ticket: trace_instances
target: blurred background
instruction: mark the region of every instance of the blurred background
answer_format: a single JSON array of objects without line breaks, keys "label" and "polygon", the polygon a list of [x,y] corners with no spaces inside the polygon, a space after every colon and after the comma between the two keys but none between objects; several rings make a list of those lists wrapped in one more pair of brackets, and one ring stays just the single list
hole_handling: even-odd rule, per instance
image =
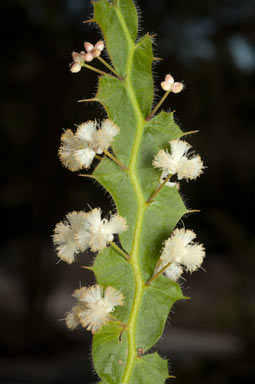
[{"label": "blurred background", "polygon": [[[51,240],[53,228],[67,212],[101,205],[106,212],[112,208],[110,199],[95,184],[64,169],[56,156],[63,128],[70,128],[86,120],[105,116],[99,105],[78,104],[77,100],[94,94],[98,76],[85,70],[77,75],[71,75],[68,68],[72,50],[81,51],[84,39],[95,43],[100,35],[95,27],[82,24],[92,13],[92,6],[88,0],[8,0],[1,6],[2,52],[1,68],[2,98],[0,107],[2,168],[1,207],[3,218],[0,271],[0,383],[97,383],[97,376],[93,373],[90,353],[92,336],[84,330],[68,331],[62,320],[73,305],[71,294],[80,284],[87,285],[93,282],[93,275],[79,267],[92,261],[84,254],[75,265],[58,264]],[[143,18],[142,30],[157,34],[156,55],[165,59],[155,66],[157,85],[166,73],[171,72],[178,81],[184,80],[187,87],[183,93],[170,96],[163,108],[176,111],[176,118],[184,131],[200,130],[189,139],[208,167],[206,173],[196,182],[182,183],[182,193],[189,207],[202,210],[200,214],[192,215],[185,219],[185,226],[196,230],[200,242],[206,244],[207,256],[203,269],[189,277],[182,284],[184,292],[191,300],[177,303],[172,311],[163,337],[157,347],[161,355],[170,358],[171,372],[177,377],[175,384],[191,383],[202,384],[251,383],[255,376],[254,358],[255,320],[255,292],[254,288],[255,244],[253,222],[254,170],[255,166],[254,133],[255,6],[251,0],[139,0]]]}]

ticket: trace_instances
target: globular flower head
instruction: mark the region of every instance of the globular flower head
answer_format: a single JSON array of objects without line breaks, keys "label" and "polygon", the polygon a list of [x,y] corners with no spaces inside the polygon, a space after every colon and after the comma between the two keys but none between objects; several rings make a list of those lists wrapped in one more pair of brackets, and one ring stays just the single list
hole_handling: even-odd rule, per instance
[{"label": "globular flower head", "polygon": [[122,293],[118,291],[113,287],[109,286],[104,290],[102,286],[96,285],[87,288],[83,287],[75,291],[73,295],[78,301],[77,305],[73,307],[71,312],[67,314],[66,319],[66,323],[69,328],[73,329],[80,324],[88,330],[91,330],[93,334],[97,331],[111,319],[109,315],[111,313],[114,311],[116,306],[122,306],[124,303],[124,297]]},{"label": "globular flower head", "polygon": [[169,267],[165,271],[166,276],[175,281],[180,277],[183,271],[183,267],[191,273],[197,270],[202,264],[203,260],[205,256],[205,251],[203,245],[193,242],[197,235],[191,230],[186,230],[184,228],[180,229],[176,229],[173,233],[170,238],[165,241],[161,256],[158,264],[156,268],[157,272],[169,263],[170,263]]},{"label": "globular flower head", "polygon": [[109,220],[105,219],[101,219],[101,211],[98,207],[89,212],[86,216],[86,220],[84,223],[84,227],[77,233],[76,238],[78,244],[80,249],[84,251],[89,248],[94,252],[103,250],[109,242],[113,241],[114,238],[114,234],[119,234],[127,229],[127,225],[126,220],[122,217],[118,215],[112,216]]},{"label": "globular flower head", "polygon": [[114,137],[117,136],[120,130],[118,126],[108,119],[107,119],[102,122],[101,127],[97,132],[94,145],[96,149],[96,152],[99,154],[103,153],[103,151],[109,147],[113,141]]},{"label": "globular flower head", "polygon": [[69,264],[73,263],[75,260],[75,255],[80,252],[80,250],[75,239],[75,234],[83,227],[86,214],[83,212],[78,212],[74,211],[67,214],[65,220],[57,224],[54,230],[53,239],[54,244],[56,248],[58,257]]},{"label": "globular flower head", "polygon": [[195,179],[202,173],[204,168],[203,163],[199,155],[191,155],[187,153],[191,147],[186,141],[178,140],[173,140],[169,142],[171,149],[171,154],[166,150],[160,150],[153,160],[153,166],[162,170],[162,177],[163,179],[169,175],[173,175],[177,174],[178,180],[184,179]]},{"label": "globular flower head", "polygon": [[76,150],[77,152],[80,148],[80,144],[79,140],[73,133],[70,129],[68,129],[62,134],[61,139],[61,145],[58,152],[61,161],[63,165],[67,168],[72,171],[76,171],[80,169],[81,167],[80,163],[75,156]]},{"label": "globular flower head", "polygon": [[72,171],[76,171],[81,169],[90,167],[96,154],[102,154],[104,150],[108,149],[115,137],[119,132],[119,128],[111,120],[107,119],[102,122],[100,129],[98,125],[97,121],[89,121],[78,126],[75,134],[70,130],[65,131],[61,138],[61,145],[59,149],[59,157],[64,166]]},{"label": "globular flower head", "polygon": [[174,93],[180,93],[183,89],[184,88],[183,84],[179,82],[175,82],[173,76],[169,74],[167,74],[164,81],[161,83],[161,87],[164,91],[168,92],[170,91]]},{"label": "globular flower head", "polygon": [[74,306],[71,311],[71,312],[68,313],[65,320],[66,322],[67,327],[72,330],[76,328],[80,323],[79,314],[80,310],[80,306]]},{"label": "globular flower head", "polygon": [[110,219],[101,219],[101,208],[96,208],[87,213],[82,211],[80,212],[75,211],[67,214],[65,220],[57,224],[54,230],[53,241],[56,248],[58,257],[69,264],[73,263],[75,260],[75,255],[88,249],[89,248],[94,252],[103,250],[114,238],[114,234],[119,234],[127,229],[127,224],[125,219],[117,214],[110,217]]}]

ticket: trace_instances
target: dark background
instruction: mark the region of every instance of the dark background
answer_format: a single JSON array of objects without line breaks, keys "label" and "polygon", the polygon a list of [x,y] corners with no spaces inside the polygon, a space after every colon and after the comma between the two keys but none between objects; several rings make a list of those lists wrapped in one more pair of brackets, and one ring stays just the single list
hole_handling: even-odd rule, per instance
[{"label": "dark background", "polygon": [[[91,284],[94,276],[79,267],[92,262],[88,255],[82,255],[75,265],[58,264],[51,240],[52,230],[68,211],[100,206],[106,211],[112,208],[110,200],[96,185],[64,169],[56,156],[62,130],[92,118],[103,118],[104,114],[100,106],[79,104],[77,100],[91,96],[95,91],[98,76],[85,70],[76,75],[71,75],[68,68],[71,50],[81,50],[84,39],[95,43],[100,35],[95,27],[82,24],[92,14],[92,6],[88,0],[11,0],[1,3],[1,93],[2,99],[0,108],[2,171],[1,203],[2,229],[0,276],[0,383],[88,383],[98,381],[93,373],[90,353],[91,335],[84,330],[68,331],[61,320],[74,304],[70,294],[81,284]],[[197,231],[199,240],[206,245],[207,255],[204,268],[191,276],[183,284],[184,293],[193,300],[178,303],[172,312],[163,337],[157,347],[161,354],[170,359],[172,373],[177,376],[175,383],[217,384],[251,383],[255,376],[254,359],[255,304],[254,297],[254,253],[255,248],[253,224],[254,168],[254,90],[255,48],[254,24],[255,8],[251,0],[139,0],[143,17],[142,30],[157,34],[156,55],[166,58],[155,66],[158,85],[166,73],[171,72],[177,80],[184,80],[187,87],[183,93],[169,97],[163,108],[176,110],[176,118],[186,132],[199,129],[200,133],[191,137],[192,143],[209,168],[197,182],[182,183],[182,192],[189,207],[203,211],[186,219],[184,225]]]}]

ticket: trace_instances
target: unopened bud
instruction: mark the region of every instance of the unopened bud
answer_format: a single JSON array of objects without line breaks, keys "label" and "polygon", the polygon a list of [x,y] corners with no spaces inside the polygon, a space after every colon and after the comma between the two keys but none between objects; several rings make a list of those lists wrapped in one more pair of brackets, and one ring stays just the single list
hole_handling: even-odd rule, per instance
[{"label": "unopened bud", "polygon": [[84,59],[86,62],[90,62],[93,61],[94,57],[93,53],[89,52],[84,55]]},{"label": "unopened bud", "polygon": [[102,52],[105,46],[103,41],[101,40],[97,42],[95,46],[96,51],[97,50],[100,50]]},{"label": "unopened bud", "polygon": [[171,85],[175,84],[174,83],[174,79],[169,73],[167,76],[166,74],[165,81],[165,82],[169,83]]},{"label": "unopened bud", "polygon": [[93,51],[95,47],[94,46],[94,45],[88,42],[85,42],[84,45],[85,51],[88,53]]},{"label": "unopened bud", "polygon": [[168,91],[171,90],[171,84],[169,84],[169,83],[165,81],[161,83],[161,87],[164,91]]},{"label": "unopened bud", "polygon": [[85,59],[85,55],[87,54],[83,51],[80,52],[80,57],[83,62]]},{"label": "unopened bud", "polygon": [[82,61],[82,57],[81,57],[80,53],[76,52],[73,52],[72,55],[73,61],[76,63],[78,63]]},{"label": "unopened bud", "polygon": [[175,82],[172,86],[172,92],[175,93],[180,93],[183,89],[184,88],[183,84],[179,82]]},{"label": "unopened bud", "polygon": [[77,73],[81,70],[81,66],[78,62],[74,62],[71,66],[70,71],[73,73]]},{"label": "unopened bud", "polygon": [[101,55],[101,51],[99,49],[95,49],[93,52],[93,57],[95,58],[100,56]]}]

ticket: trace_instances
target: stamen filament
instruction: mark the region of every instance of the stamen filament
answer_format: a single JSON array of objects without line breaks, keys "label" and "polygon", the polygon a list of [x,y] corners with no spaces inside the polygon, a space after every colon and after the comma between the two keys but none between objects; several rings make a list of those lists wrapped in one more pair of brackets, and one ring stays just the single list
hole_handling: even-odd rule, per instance
[{"label": "stamen filament", "polygon": [[159,271],[147,281],[145,285],[148,286],[159,276],[170,266],[171,262],[170,262],[167,264]]},{"label": "stamen filament", "polygon": [[172,175],[170,173],[166,179],[165,179],[163,183],[160,184],[160,185],[155,191],[152,195],[146,202],[147,204],[152,202],[152,201],[156,196],[162,189],[171,178]]},{"label": "stamen filament", "polygon": [[113,242],[109,242],[109,243],[111,246],[113,248],[125,258],[128,260],[129,260],[129,255],[120,248],[117,244]]},{"label": "stamen filament", "polygon": [[163,103],[171,92],[171,88],[169,91],[167,91],[159,102],[148,116],[147,115],[146,121],[149,121],[154,115],[158,110]]},{"label": "stamen filament", "polygon": [[122,163],[114,156],[107,150],[105,148],[104,152],[106,155],[118,165],[125,171],[127,170],[127,167]]}]

